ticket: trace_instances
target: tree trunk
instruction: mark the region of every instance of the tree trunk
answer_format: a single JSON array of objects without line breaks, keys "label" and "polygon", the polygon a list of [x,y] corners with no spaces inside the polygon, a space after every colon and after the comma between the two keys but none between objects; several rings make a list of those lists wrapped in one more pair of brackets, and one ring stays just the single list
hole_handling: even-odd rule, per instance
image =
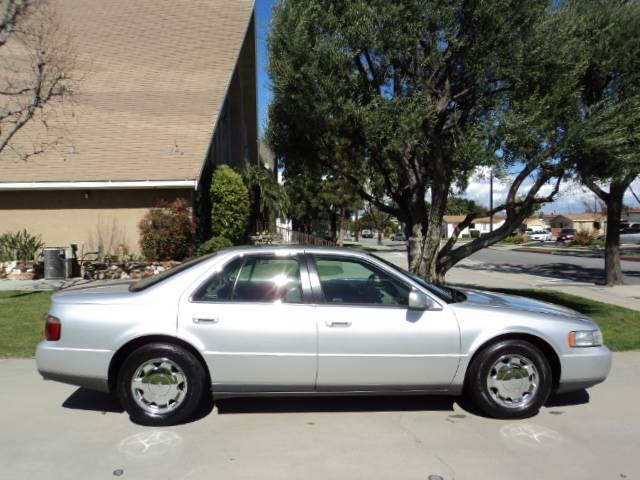
[{"label": "tree trunk", "polygon": [[625,284],[620,262],[620,229],[622,209],[624,192],[627,186],[617,182],[610,184],[610,190],[606,204],[607,206],[607,221],[605,251],[605,283],[610,286]]},{"label": "tree trunk", "polygon": [[341,208],[340,211],[338,227],[338,232],[337,245],[342,247],[344,243],[343,234],[344,213],[344,209]]},{"label": "tree trunk", "polygon": [[354,234],[355,242],[359,242],[359,238],[360,232],[358,216],[359,216],[358,211],[356,208],[355,215],[355,220],[353,224],[354,226]]},{"label": "tree trunk", "polygon": [[405,234],[407,238],[407,246],[408,266],[410,271],[422,277],[426,277],[427,273],[427,267],[424,258],[425,236],[427,229],[428,220],[426,206],[424,198],[424,191],[418,191],[418,193],[413,195],[411,206],[407,211],[405,227]]},{"label": "tree trunk", "polygon": [[427,213],[428,219],[428,223],[423,253],[426,271],[423,277],[428,281],[438,284],[444,283],[444,275],[440,275],[437,268],[437,261],[442,237],[443,225],[442,227],[443,218],[449,193],[450,183],[443,180],[438,182],[433,183],[431,189],[431,206]]}]

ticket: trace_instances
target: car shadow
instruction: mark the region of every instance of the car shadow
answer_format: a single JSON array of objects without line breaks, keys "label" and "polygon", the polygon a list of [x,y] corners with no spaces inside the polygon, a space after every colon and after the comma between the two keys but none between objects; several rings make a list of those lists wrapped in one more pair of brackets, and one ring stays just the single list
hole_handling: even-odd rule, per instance
[{"label": "car shadow", "polygon": [[[114,394],[110,393],[96,391],[84,388],[79,388],[74,392],[63,402],[62,407],[70,409],[100,412],[101,414],[110,413],[116,413],[120,414],[125,413],[118,400]],[[204,398],[193,417],[186,423],[191,423],[199,420],[209,415],[213,409],[213,404],[212,397]],[[143,422],[138,424],[145,425]]]},{"label": "car shadow", "polygon": [[114,413],[123,413],[124,411],[120,405],[115,395],[108,393],[91,390],[84,388],[79,388],[74,392],[63,402],[62,407],[77,410],[87,410]]},{"label": "car shadow", "polygon": [[219,414],[291,413],[326,412],[381,412],[404,411],[453,411],[453,405],[459,398],[451,396],[431,396],[418,395],[414,396],[335,396],[295,397],[246,397],[218,399],[215,402]]},{"label": "car shadow", "polygon": [[589,403],[590,399],[590,395],[586,389],[578,390],[578,391],[561,394],[552,395],[546,403],[545,405],[547,408],[582,405]]},{"label": "car shadow", "polygon": [[[302,396],[280,397],[243,397],[219,399],[215,400],[218,414],[224,415],[231,414],[296,413],[333,412],[337,413],[354,412],[389,412],[434,411],[454,412],[454,404],[466,413],[484,417],[465,396],[436,395],[432,396],[420,395],[410,395],[408,396],[324,396],[306,397]],[[69,409],[121,414],[125,412],[113,394],[79,388],[63,402],[62,407]],[[586,389],[564,394],[554,395],[546,402],[545,407],[552,408],[587,404],[591,399]],[[209,415],[215,406],[213,400],[208,398],[203,401],[198,410],[188,423],[197,421]]]}]

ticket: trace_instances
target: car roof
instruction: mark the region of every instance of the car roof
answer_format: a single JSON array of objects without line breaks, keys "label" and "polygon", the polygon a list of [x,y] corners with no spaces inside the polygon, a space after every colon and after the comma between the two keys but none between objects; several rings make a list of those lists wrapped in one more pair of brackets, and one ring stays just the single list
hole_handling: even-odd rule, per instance
[{"label": "car roof", "polygon": [[248,246],[238,246],[220,250],[218,254],[236,253],[251,254],[287,252],[296,253],[311,253],[356,256],[364,257],[369,255],[365,252],[355,249],[346,247],[316,246],[300,245],[286,244],[284,245]]}]

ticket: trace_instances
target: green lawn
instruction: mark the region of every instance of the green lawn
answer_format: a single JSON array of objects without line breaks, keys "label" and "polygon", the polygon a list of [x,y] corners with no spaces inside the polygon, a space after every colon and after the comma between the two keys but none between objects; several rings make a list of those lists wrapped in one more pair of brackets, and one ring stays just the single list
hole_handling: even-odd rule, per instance
[{"label": "green lawn", "polygon": [[[48,309],[51,292],[0,292],[0,358],[15,357],[33,357],[37,343],[43,338],[44,316]],[[581,297],[548,290],[523,290],[503,289],[502,292],[529,297],[565,306],[586,314],[598,322],[603,331],[606,345],[615,351],[619,351],[640,349],[640,312],[604,303],[594,301]]]},{"label": "green lawn", "polygon": [[591,300],[581,297],[556,291],[537,289],[492,289],[496,291],[527,297],[564,306],[585,314],[597,322],[603,332],[605,344],[613,351],[640,350],[640,311],[633,310],[609,304]]},{"label": "green lawn", "polygon": [[44,323],[44,317],[48,310],[51,292],[0,291],[0,358],[15,357],[34,357],[36,344],[43,339]]}]

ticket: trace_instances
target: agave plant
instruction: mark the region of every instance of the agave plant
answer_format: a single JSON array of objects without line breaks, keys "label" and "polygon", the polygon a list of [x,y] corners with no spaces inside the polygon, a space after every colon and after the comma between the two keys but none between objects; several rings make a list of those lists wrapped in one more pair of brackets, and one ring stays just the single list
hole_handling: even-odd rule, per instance
[{"label": "agave plant", "polygon": [[30,261],[34,260],[36,254],[44,245],[40,236],[29,234],[25,228],[24,230],[13,233],[7,233],[0,236],[0,261]]}]

